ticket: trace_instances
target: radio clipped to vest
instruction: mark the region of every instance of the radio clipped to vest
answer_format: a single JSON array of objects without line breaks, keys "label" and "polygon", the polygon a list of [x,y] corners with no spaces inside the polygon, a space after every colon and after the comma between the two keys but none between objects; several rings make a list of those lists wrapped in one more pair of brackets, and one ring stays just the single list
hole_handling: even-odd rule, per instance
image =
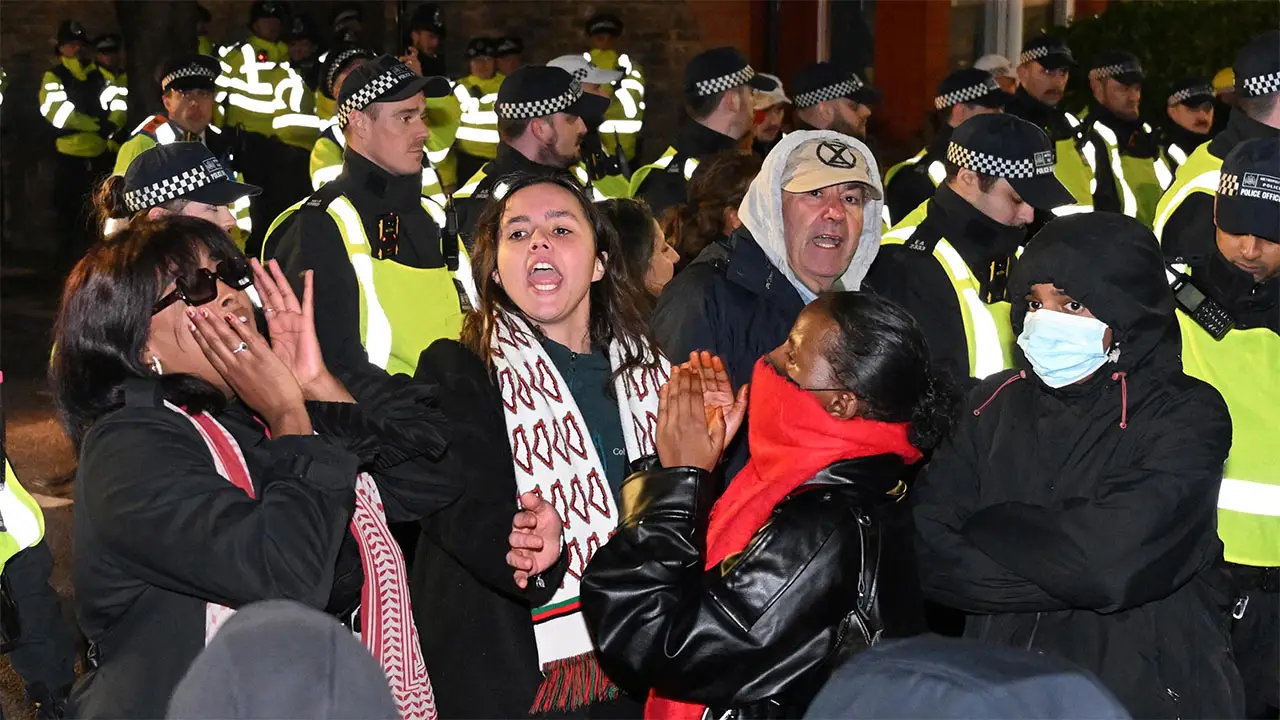
[{"label": "radio clipped to vest", "polygon": [[387,213],[377,218],[378,238],[372,247],[373,258],[381,260],[395,260],[398,254],[398,240],[400,221],[399,216],[395,213]]},{"label": "radio clipped to vest", "polygon": [[1170,286],[1177,305],[1215,340],[1221,340],[1234,326],[1234,319],[1227,309],[1198,288],[1190,276],[1173,268],[1167,268],[1167,272],[1171,278]]}]

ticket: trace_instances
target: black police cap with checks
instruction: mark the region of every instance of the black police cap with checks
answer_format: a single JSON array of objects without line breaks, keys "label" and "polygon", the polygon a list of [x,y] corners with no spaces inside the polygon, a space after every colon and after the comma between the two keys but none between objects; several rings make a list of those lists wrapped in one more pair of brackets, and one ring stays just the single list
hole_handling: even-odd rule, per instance
[{"label": "black police cap with checks", "polygon": [[934,101],[935,109],[939,110],[974,101],[987,95],[998,92],[1003,92],[994,77],[987,77],[980,83],[966,87],[935,97]]},{"label": "black police cap with checks", "polygon": [[806,92],[797,94],[794,100],[794,107],[799,108],[808,108],[833,99],[849,97],[865,86],[856,75],[851,75],[837,83]]},{"label": "black police cap with checks", "polygon": [[1280,72],[1273,73],[1245,78],[1237,81],[1237,86],[1241,88],[1247,97],[1257,97],[1280,93]]},{"label": "black police cap with checks", "polygon": [[218,182],[227,181],[228,177],[225,170],[216,158],[206,158],[198,165],[163,180],[125,193],[125,205],[132,214],[158,206],[164,203],[184,196],[199,188]]},{"label": "black police cap with checks", "polygon": [[495,112],[500,118],[517,120],[547,117],[563,111],[574,105],[583,93],[580,81],[576,77],[571,80],[567,89],[554,97],[525,102],[496,103]]},{"label": "black police cap with checks", "polygon": [[162,90],[168,90],[169,86],[176,81],[188,78],[199,77],[214,81],[219,76],[219,72],[207,66],[198,63],[194,63],[172,71],[163,77],[161,81]]},{"label": "black police cap with checks", "polygon": [[1095,68],[1089,71],[1089,78],[1103,80],[1125,74],[1143,74],[1143,69],[1141,63],[1136,60],[1130,60],[1125,62],[1110,64]]},{"label": "black police cap with checks", "polygon": [[402,63],[395,63],[384,72],[367,83],[339,105],[337,109],[338,123],[340,128],[345,128],[354,112],[361,110],[374,102],[380,97],[403,83],[415,80],[420,77],[412,69]]},{"label": "black police cap with checks", "polygon": [[965,148],[953,141],[949,143],[945,159],[957,166],[987,176],[1012,179],[1029,179],[1040,175],[1053,174],[1055,155],[1053,150],[1037,151],[1031,158],[1005,158]]},{"label": "black police cap with checks", "polygon": [[753,68],[748,65],[732,73],[706,80],[696,82],[694,89],[697,96],[702,97],[708,97],[747,84],[756,74]]},{"label": "black police cap with checks", "polygon": [[1183,102],[1193,97],[1203,97],[1212,98],[1214,94],[1212,86],[1208,84],[1197,84],[1184,87],[1171,94],[1168,98],[1167,105],[1172,106]]}]

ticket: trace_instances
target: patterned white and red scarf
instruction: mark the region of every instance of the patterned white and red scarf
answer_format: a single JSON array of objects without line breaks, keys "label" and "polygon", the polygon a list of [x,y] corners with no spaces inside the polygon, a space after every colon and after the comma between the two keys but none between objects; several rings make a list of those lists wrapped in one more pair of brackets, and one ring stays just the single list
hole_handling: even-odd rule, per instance
[{"label": "patterned white and red scarf", "polygon": [[[361,628],[357,634],[384,670],[401,716],[407,720],[436,720],[437,714],[432,688],[425,665],[411,608],[406,569],[401,551],[388,527],[377,486],[366,472],[357,477],[355,506],[350,527],[359,548],[364,576],[360,608]],[[208,446],[218,473],[253,498],[256,494],[242,451],[233,436],[211,416],[205,413],[191,415],[180,408],[166,403],[171,409],[189,418]],[[235,610],[215,603],[206,603],[205,641],[206,645]]]},{"label": "patterned white and red scarf", "polygon": [[[617,506],[589,430],[566,383],[525,320],[506,312],[497,316],[490,342],[492,361],[502,399],[519,493],[536,492],[553,505],[564,522],[564,539],[569,565],[564,581],[549,603],[532,611],[539,656],[546,678],[530,711],[566,710],[615,696],[618,689],[602,674],[594,656],[594,647],[580,611],[579,588],[582,575],[593,554],[610,538],[618,523]],[[659,369],[638,369],[618,375],[614,385],[629,463],[656,453],[658,391],[670,374],[670,363],[652,348],[644,346],[643,355],[659,360]],[[615,370],[622,364],[621,342],[615,339],[609,346],[610,363]]]}]

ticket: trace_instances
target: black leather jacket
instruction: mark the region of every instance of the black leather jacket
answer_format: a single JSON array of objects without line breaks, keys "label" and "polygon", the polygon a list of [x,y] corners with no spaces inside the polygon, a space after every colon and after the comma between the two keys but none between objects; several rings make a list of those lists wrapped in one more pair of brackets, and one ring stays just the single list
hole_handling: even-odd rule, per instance
[{"label": "black leather jacket", "polygon": [[704,572],[706,531],[718,484],[710,474],[693,468],[657,469],[632,475],[622,489],[622,518],[616,535],[590,560],[581,585],[582,608],[606,673],[623,687],[652,687],[665,696],[705,704],[718,716],[732,709],[737,717],[799,717],[838,662],[884,637],[910,635],[922,631],[918,584],[907,531],[897,526],[907,515],[900,496],[891,495],[906,469],[897,456],[883,455],[835,463],[817,474],[777,506],[770,522],[755,535],[745,551]]}]

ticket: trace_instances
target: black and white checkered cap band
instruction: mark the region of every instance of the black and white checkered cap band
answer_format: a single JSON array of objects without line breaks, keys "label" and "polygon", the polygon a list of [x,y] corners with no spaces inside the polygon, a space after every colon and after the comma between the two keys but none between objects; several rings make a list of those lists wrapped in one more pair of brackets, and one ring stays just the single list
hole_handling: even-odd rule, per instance
[{"label": "black and white checkered cap band", "polygon": [[994,78],[987,78],[981,83],[963,88],[935,97],[935,109],[939,110],[975,100],[992,93],[1002,91]]},{"label": "black and white checkered cap band", "polygon": [[849,96],[864,87],[863,83],[855,76],[851,76],[847,79],[835,84],[804,93],[797,94],[794,101],[794,108],[806,108],[814,106],[826,101]]},{"label": "black and white checkered cap band", "polygon": [[1214,96],[1213,87],[1209,85],[1198,85],[1181,89],[1168,97],[1167,105],[1172,106],[1182,102],[1192,97],[1201,96]]},{"label": "black and white checkered cap band", "polygon": [[1237,86],[1243,89],[1247,97],[1256,97],[1274,94],[1280,92],[1280,72],[1276,72],[1265,75],[1249,77],[1237,82]]},{"label": "black and white checkered cap band", "polygon": [[125,203],[130,213],[136,213],[184,196],[197,189],[217,182],[228,181],[228,176],[216,158],[208,158],[202,164],[159,182],[125,193]]},{"label": "black and white checkered cap band", "polygon": [[1240,187],[1240,176],[1231,174],[1221,173],[1217,194],[1224,196],[1234,196],[1238,195]]},{"label": "black and white checkered cap band", "polygon": [[1034,60],[1039,60],[1052,54],[1064,56],[1069,60],[1074,60],[1072,53],[1068,48],[1060,48],[1038,47],[1022,52],[1019,57],[1019,65],[1025,64]]},{"label": "black and white checkered cap band", "polygon": [[414,71],[402,63],[397,63],[382,74],[375,78],[338,106],[337,113],[340,128],[345,128],[354,112],[361,110],[374,102],[381,96],[400,84],[418,77]]},{"label": "black and white checkered cap band", "polygon": [[342,68],[343,64],[347,62],[351,57],[359,55],[368,55],[368,52],[359,48],[349,48],[336,55],[330,62],[329,72],[326,77],[326,86],[331,89],[337,76]]},{"label": "black and white checkered cap band", "polygon": [[965,148],[954,142],[949,142],[946,159],[959,167],[988,176],[1015,179],[1028,179],[1041,175],[1052,174],[1054,170],[1054,150],[1039,151],[1032,158],[1008,159],[995,156]]},{"label": "black and white checkered cap band", "polygon": [[550,116],[563,111],[572,106],[582,95],[581,83],[575,77],[564,92],[554,97],[534,101],[515,103],[499,103],[495,105],[495,112],[501,119],[530,119]]},{"label": "black and white checkered cap band", "polygon": [[1132,61],[1123,63],[1114,64],[1092,69],[1089,74],[1090,78],[1100,80],[1110,78],[1125,73],[1143,73],[1143,69],[1140,63]]},{"label": "black and white checkered cap band", "polygon": [[217,73],[206,67],[193,64],[176,70],[163,77],[161,81],[162,90],[167,89],[172,82],[186,78],[193,77],[203,77],[213,81],[217,79]]},{"label": "black and white checkered cap band", "polygon": [[756,74],[753,68],[748,65],[732,73],[707,80],[695,82],[695,92],[697,96],[702,97],[711,96],[744,85],[750,81]]}]

